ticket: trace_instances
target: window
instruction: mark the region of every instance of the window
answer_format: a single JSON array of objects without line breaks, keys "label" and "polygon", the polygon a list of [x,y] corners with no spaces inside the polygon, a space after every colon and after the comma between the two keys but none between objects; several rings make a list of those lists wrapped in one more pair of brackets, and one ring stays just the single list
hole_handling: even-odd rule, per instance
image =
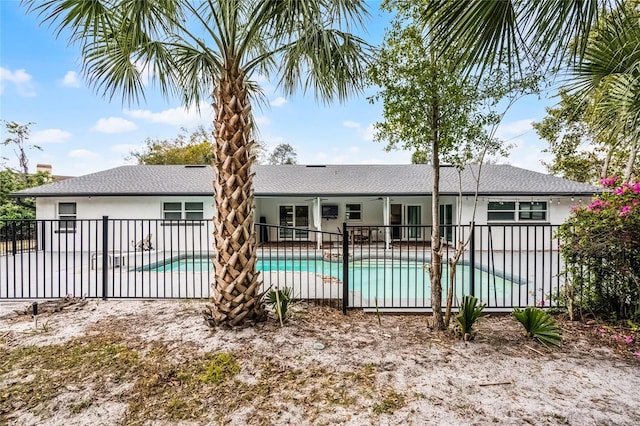
[{"label": "window", "polygon": [[59,230],[64,231],[75,231],[76,227],[76,220],[77,208],[76,203],[67,202],[69,203],[58,203],[58,219],[60,220],[59,225]]},{"label": "window", "polygon": [[488,208],[487,219],[490,221],[515,221],[516,202],[501,202],[488,202]]},{"label": "window", "polygon": [[536,220],[541,221],[547,219],[547,202],[541,202],[538,201],[534,202],[519,202],[519,220]]},{"label": "window", "polygon": [[203,219],[204,208],[202,202],[165,202],[163,205],[163,218],[166,220],[170,220],[189,219],[194,220]]},{"label": "window", "polygon": [[346,204],[346,212],[345,219],[348,220],[360,221],[362,219],[361,210],[361,204]]},{"label": "window", "polygon": [[547,202],[541,201],[522,202],[506,201],[501,201],[499,202],[489,202],[488,205],[487,217],[488,221],[543,221],[547,220]]}]

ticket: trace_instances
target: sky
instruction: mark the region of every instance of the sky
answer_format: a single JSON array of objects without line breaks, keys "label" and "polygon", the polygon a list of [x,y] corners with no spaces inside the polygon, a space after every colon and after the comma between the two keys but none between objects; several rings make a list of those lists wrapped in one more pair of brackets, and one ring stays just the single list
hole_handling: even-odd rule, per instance
[{"label": "sky", "polygon": [[[105,98],[82,78],[78,47],[69,46],[64,38],[56,39],[50,27],[39,25],[36,15],[28,15],[18,0],[0,0],[0,119],[24,124],[32,122],[29,142],[42,148],[28,150],[30,171],[34,171],[38,163],[51,164],[55,175],[77,176],[136,162],[126,159],[132,150],[139,150],[147,138],[169,139],[179,135],[181,127],[192,130],[199,125],[211,125],[212,108],[204,103],[199,115],[195,108],[185,108],[178,99],[164,99],[149,85],[146,98],[137,104],[124,104],[119,97]],[[260,140],[269,150],[282,143],[293,145],[300,164],[410,164],[411,152],[401,150],[385,151],[385,143],[374,141],[373,124],[382,120],[382,107],[367,100],[376,90],[370,87],[364,94],[345,103],[326,106],[317,103],[310,94],[286,97],[269,81],[261,80],[269,105],[255,111]],[[547,143],[538,138],[530,123],[544,119],[545,108],[554,104],[556,100],[529,96],[518,101],[507,113],[497,135],[513,146],[509,156],[499,162],[545,173],[541,160],[549,160],[549,155],[542,152]],[[379,11],[379,2],[371,1],[369,5],[371,16],[364,37],[373,45],[379,45],[391,17]],[[0,145],[0,157],[9,158],[0,164],[5,167],[17,167],[18,163],[13,149]],[[1,141],[9,136],[2,125]]]}]

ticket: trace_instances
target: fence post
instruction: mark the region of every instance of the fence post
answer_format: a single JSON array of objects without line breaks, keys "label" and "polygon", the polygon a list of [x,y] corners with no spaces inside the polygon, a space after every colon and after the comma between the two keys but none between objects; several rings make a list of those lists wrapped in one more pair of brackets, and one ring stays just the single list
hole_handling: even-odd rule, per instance
[{"label": "fence post", "polygon": [[349,279],[348,275],[349,259],[349,240],[346,222],[343,222],[342,243],[343,267],[343,315],[344,313],[346,316],[348,305]]},{"label": "fence post", "polygon": [[108,257],[108,216],[103,216],[102,219],[102,290],[103,294],[102,299],[107,301],[108,283],[108,264],[109,266]]},{"label": "fence post", "polygon": [[15,220],[11,222],[12,234],[12,254],[15,256],[17,253],[17,245],[16,226],[16,222]]},{"label": "fence post", "polygon": [[40,234],[37,239],[39,244],[40,244],[40,250],[44,252],[46,245],[45,237],[46,231],[46,222],[41,220],[40,225]]},{"label": "fence post", "polygon": [[469,259],[470,267],[470,295],[475,297],[475,246],[476,248],[475,241],[475,222],[470,222],[470,230],[471,234],[470,239],[470,261]]}]

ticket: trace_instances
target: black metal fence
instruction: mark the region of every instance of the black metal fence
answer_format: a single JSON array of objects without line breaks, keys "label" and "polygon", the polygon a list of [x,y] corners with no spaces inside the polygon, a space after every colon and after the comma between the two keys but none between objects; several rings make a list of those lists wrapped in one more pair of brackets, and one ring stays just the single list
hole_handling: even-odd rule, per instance
[{"label": "black metal fence", "polygon": [[[100,298],[211,298],[213,229],[210,220],[140,220],[104,219],[65,221],[64,220],[8,221],[0,245],[0,299],[46,299],[66,296]],[[343,224],[342,232],[328,232],[255,223],[258,263],[265,289],[291,287],[297,298],[339,305],[343,308],[421,310],[430,309],[431,227],[422,225],[358,226]],[[442,281],[446,296],[452,271],[454,302],[466,294],[473,294],[494,311],[532,305],[558,306],[564,282],[561,260],[552,225],[519,225],[445,226],[441,228],[443,263]],[[461,242],[468,241],[455,267],[449,264]]]}]

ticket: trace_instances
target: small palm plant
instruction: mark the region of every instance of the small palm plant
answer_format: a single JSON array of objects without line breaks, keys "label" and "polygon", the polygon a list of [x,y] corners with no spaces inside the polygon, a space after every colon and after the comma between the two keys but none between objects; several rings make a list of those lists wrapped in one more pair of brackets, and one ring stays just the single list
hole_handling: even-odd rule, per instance
[{"label": "small palm plant", "polygon": [[483,311],[486,305],[478,305],[478,298],[467,294],[463,299],[459,312],[456,318],[459,328],[460,333],[466,341],[473,339],[473,327],[475,323],[480,317],[484,316]]},{"label": "small palm plant", "polygon": [[535,339],[544,345],[548,347],[549,345],[560,346],[561,340],[561,330],[551,315],[541,309],[533,307],[528,307],[523,310],[516,308],[513,313],[514,317],[523,325],[527,332],[527,336]]},{"label": "small palm plant", "polygon": [[282,326],[287,319],[291,315],[290,307],[295,303],[295,299],[293,295],[293,289],[290,287],[285,287],[281,289],[271,289],[266,296],[266,304],[273,308]]}]

